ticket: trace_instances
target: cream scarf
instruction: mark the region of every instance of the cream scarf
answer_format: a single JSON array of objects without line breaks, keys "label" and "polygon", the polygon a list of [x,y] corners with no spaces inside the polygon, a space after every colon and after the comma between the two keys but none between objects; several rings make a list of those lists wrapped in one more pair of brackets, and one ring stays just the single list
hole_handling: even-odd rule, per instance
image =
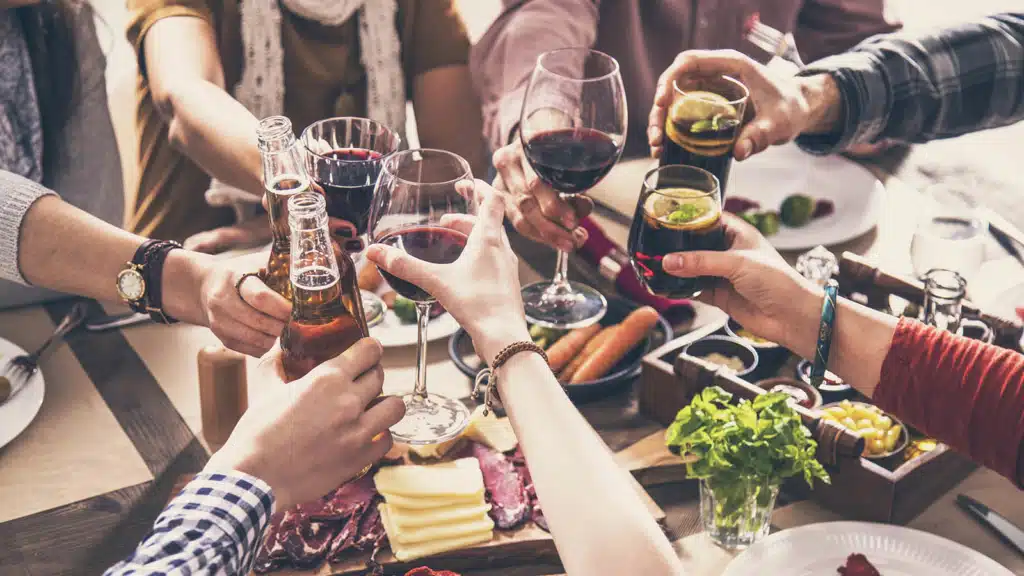
[{"label": "cream scarf", "polygon": [[[358,12],[361,61],[367,74],[367,113],[369,118],[381,122],[399,132],[404,132],[406,102],[404,80],[400,56],[401,45],[395,26],[397,0],[281,0],[286,9],[298,16],[330,26],[342,25]],[[258,119],[283,113],[285,93],[281,33],[281,13],[277,0],[241,0],[241,32],[245,59],[241,79],[232,91],[233,96]],[[234,205],[239,221],[251,215],[251,207],[240,205],[259,203],[261,198],[213,179],[206,194],[207,202],[214,206]]]}]

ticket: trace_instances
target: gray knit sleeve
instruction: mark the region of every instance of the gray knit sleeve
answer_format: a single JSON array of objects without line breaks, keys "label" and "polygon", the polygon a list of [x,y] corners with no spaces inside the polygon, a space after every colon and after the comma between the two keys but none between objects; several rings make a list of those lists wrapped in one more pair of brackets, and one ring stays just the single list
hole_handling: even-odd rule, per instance
[{"label": "gray knit sleeve", "polygon": [[18,260],[18,249],[22,222],[28,210],[38,198],[56,193],[33,181],[8,171],[0,170],[0,278],[20,283],[28,284],[21,273]]}]

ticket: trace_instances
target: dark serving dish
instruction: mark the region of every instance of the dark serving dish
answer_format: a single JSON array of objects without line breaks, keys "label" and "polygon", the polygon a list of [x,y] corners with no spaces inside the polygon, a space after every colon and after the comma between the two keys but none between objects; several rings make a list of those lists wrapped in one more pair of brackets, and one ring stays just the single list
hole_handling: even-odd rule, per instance
[{"label": "dark serving dish", "polygon": [[712,335],[693,342],[682,349],[682,353],[697,358],[704,359],[707,355],[715,353],[730,357],[739,358],[743,363],[745,369],[735,372],[736,376],[742,378],[751,374],[758,368],[759,356],[757,351],[743,339],[719,335]]},{"label": "dark serving dish", "polygon": [[[673,331],[670,324],[663,318],[659,316],[658,322],[645,340],[635,347],[602,378],[592,381],[569,385],[562,384],[568,395],[573,401],[584,402],[599,398],[618,391],[631,383],[634,378],[640,374],[642,358],[651,351],[672,339]],[[450,337],[448,349],[451,358],[462,373],[474,379],[478,373],[484,366],[473,350],[471,337],[461,328]],[[607,312],[600,322],[603,327],[621,322],[628,314],[640,306],[623,297],[609,296]]]}]

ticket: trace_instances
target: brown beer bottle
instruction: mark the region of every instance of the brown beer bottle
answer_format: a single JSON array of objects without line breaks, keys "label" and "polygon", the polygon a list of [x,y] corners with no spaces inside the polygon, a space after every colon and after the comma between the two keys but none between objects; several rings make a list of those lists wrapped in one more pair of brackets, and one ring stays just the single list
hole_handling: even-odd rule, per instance
[{"label": "brown beer bottle", "polygon": [[289,225],[287,207],[288,199],[309,188],[309,181],[304,169],[302,152],[293,132],[291,121],[283,116],[271,116],[260,121],[257,129],[258,145],[262,159],[263,179],[273,237],[272,246],[264,280],[269,287],[288,299],[292,296],[289,270],[290,262]]},{"label": "brown beer bottle", "polygon": [[281,336],[281,344],[283,351],[283,366],[288,382],[300,378],[321,363],[340,354],[369,333],[363,311],[354,262],[344,250],[336,253],[330,238],[325,196],[307,191],[292,196],[288,202],[290,230],[290,273],[293,310],[290,319]]}]

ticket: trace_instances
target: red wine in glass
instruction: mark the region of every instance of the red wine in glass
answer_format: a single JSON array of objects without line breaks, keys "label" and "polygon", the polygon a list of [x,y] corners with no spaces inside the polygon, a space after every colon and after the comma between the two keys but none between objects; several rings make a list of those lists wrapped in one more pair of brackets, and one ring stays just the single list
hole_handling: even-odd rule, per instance
[{"label": "red wine in glass", "polygon": [[619,145],[608,135],[598,130],[587,128],[568,128],[539,132],[524,143],[524,151],[531,166],[543,181],[557,191],[566,194],[581,194],[593,187],[612,169],[620,155]]},{"label": "red wine in glass", "polygon": [[345,148],[332,150],[322,156],[335,162],[318,163],[310,177],[324,190],[327,201],[327,210],[330,217],[345,220],[353,224],[360,236],[367,232],[370,209],[374,191],[381,168],[381,153],[361,148]]},{"label": "red wine in glass", "polygon": [[[438,264],[448,264],[456,261],[464,249],[467,239],[466,235],[454,229],[435,225],[427,225],[398,229],[379,238],[377,242],[401,249],[410,255],[423,261]],[[389,284],[399,295],[416,302],[429,302],[434,300],[433,296],[414,284],[399,278],[382,269],[381,272]]]}]

